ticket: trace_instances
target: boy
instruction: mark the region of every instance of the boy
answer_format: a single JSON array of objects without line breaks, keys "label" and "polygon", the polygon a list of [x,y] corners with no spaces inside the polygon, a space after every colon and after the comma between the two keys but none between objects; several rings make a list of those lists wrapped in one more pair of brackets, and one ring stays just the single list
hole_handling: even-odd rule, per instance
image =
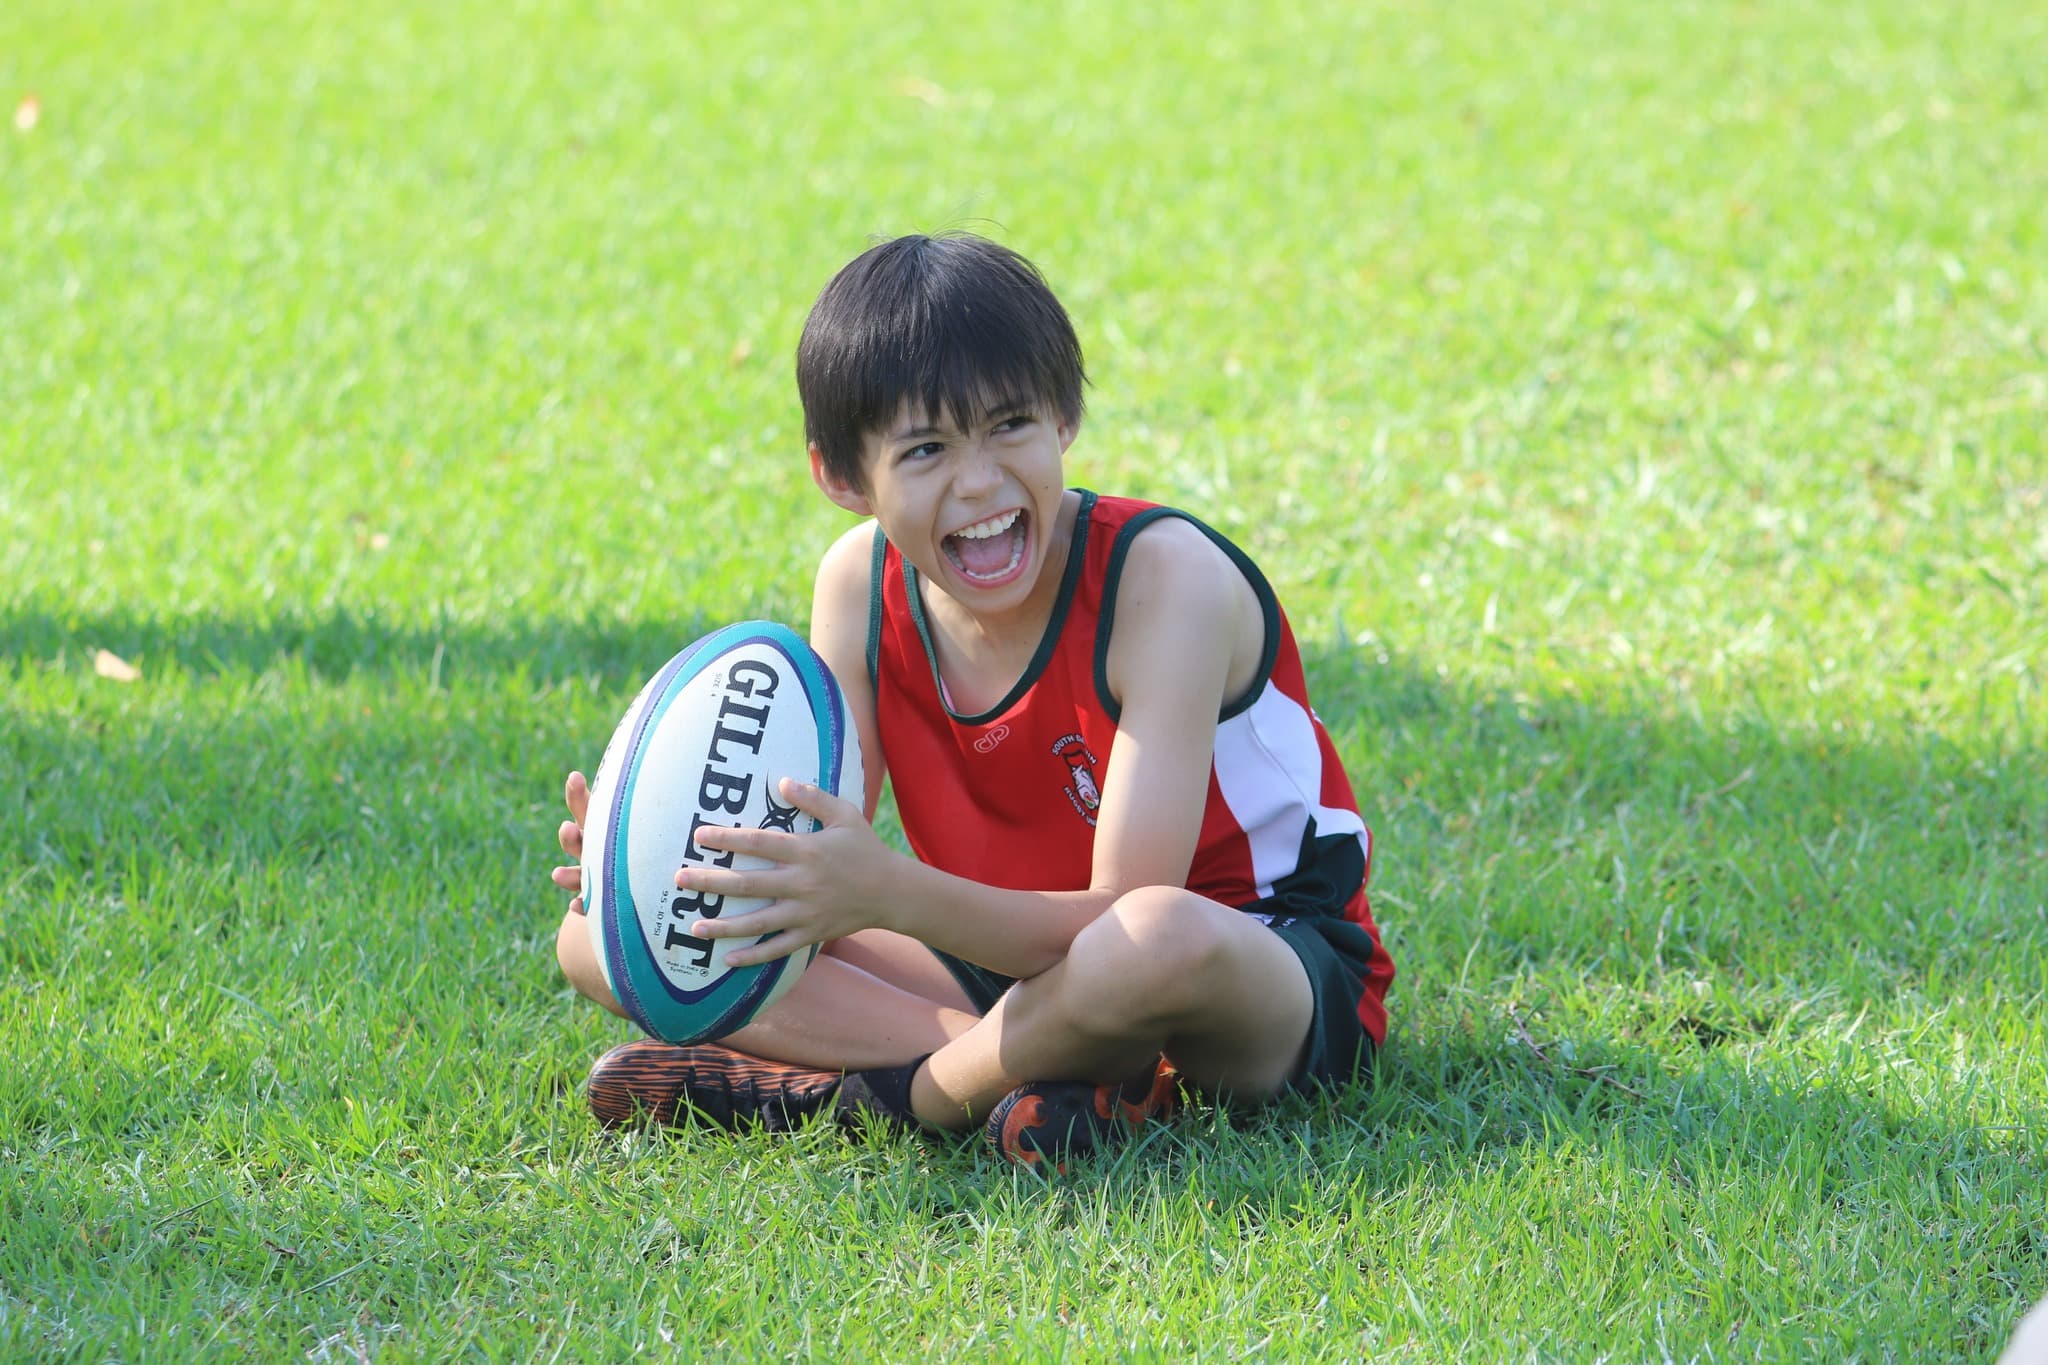
[{"label": "boy", "polygon": [[[1062,460],[1083,418],[1083,355],[1065,311],[1028,261],[979,237],[902,237],[867,250],[829,282],[806,322],[797,361],[813,479],[832,503],[867,519],[827,549],[816,580],[811,639],[846,691],[868,767],[864,806],[785,781],[781,795],[823,823],[813,834],[707,829],[702,845],[772,859],[766,871],[683,869],[679,888],[775,900],[755,912],[695,924],[702,937],[779,936],[728,958],[757,963],[818,941],[825,949],[785,999],[718,1044],[680,1047],[644,1040],[612,1049],[592,1069],[588,1100],[602,1121],[677,1120],[686,1107],[717,1123],[787,1127],[812,1114],[870,1112],[911,1127],[984,1128],[996,1153],[1027,1166],[1099,1148],[1172,1107],[1181,1080],[1206,1091],[1256,1099],[1362,1074],[1385,1035],[1384,993],[1394,974],[1365,902],[1370,842],[1340,763],[1306,697],[1297,649],[1269,586],[1244,554],[1185,514],[1065,487]],[[614,1010],[573,901],[557,941],[562,967],[581,992]],[[868,826],[887,769],[914,860],[888,849]],[[562,847],[577,858],[588,788],[571,773]],[[574,866],[554,870],[558,886],[580,888]]]}]

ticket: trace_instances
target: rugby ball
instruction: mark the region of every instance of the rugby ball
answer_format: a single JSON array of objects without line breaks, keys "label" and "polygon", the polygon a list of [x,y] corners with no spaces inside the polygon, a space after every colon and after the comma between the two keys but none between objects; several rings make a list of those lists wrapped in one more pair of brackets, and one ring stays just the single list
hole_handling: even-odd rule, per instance
[{"label": "rugby ball", "polygon": [[613,734],[591,786],[582,865],[586,917],[597,960],[616,999],[635,1023],[654,1038],[685,1045],[731,1034],[789,990],[817,953],[817,945],[766,963],[728,968],[726,953],[766,938],[703,939],[688,932],[696,921],[758,909],[765,900],[677,890],[674,876],[685,865],[759,869],[769,862],[701,848],[694,837],[706,824],[812,832],[818,822],[779,801],[778,781],[787,776],[862,803],[864,779],[857,737],[842,691],[822,659],[794,631],[773,622],[749,621],[718,629],[679,652],[643,687]]}]

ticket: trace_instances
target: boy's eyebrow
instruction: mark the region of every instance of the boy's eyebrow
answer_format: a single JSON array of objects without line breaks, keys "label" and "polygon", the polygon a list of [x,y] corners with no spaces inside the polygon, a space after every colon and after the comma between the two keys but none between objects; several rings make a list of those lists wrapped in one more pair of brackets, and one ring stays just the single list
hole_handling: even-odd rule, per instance
[{"label": "boy's eyebrow", "polygon": [[1012,415],[1032,409],[1035,405],[1034,400],[1026,395],[1020,393],[1006,396],[997,401],[989,403],[984,407],[984,413],[989,416],[1004,415]]},{"label": "boy's eyebrow", "polygon": [[[920,424],[889,433],[884,439],[895,441],[909,440],[949,434],[949,429],[934,425],[928,417]],[[1028,410],[1034,406],[1032,400],[1018,393],[984,405],[984,411],[987,415],[1012,414]]]}]

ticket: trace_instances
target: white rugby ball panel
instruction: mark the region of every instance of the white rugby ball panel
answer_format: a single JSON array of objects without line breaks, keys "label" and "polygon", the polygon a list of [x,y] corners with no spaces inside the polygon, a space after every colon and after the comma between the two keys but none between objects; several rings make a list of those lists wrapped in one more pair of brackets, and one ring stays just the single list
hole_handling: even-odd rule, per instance
[{"label": "white rugby ball panel", "polygon": [[774,962],[734,969],[723,961],[730,951],[761,939],[707,940],[688,934],[692,922],[755,910],[765,901],[676,890],[673,876],[687,864],[757,868],[768,864],[698,847],[693,834],[709,824],[810,832],[816,822],[776,799],[775,782],[786,775],[862,801],[864,783],[857,742],[844,696],[822,660],[793,631],[771,622],[744,622],[713,633],[676,655],[643,690],[616,731],[594,784],[585,833],[585,893],[593,944],[611,989],[631,1018],[653,1036],[682,1044],[729,1034],[789,989],[816,953],[815,945]]}]

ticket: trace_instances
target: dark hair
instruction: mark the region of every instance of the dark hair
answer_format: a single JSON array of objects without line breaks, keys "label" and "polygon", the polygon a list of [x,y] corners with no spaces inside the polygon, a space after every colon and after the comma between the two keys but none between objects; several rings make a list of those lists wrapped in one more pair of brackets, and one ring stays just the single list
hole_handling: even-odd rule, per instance
[{"label": "dark hair", "polygon": [[1035,267],[1020,255],[985,238],[964,234],[904,236],[872,247],[840,270],[822,291],[806,322],[797,356],[797,378],[808,440],[819,446],[826,469],[853,486],[866,487],[862,461],[865,438],[894,421],[906,401],[928,416],[971,425],[1020,400],[1048,404],[1067,422],[1077,422],[1083,413],[1083,356],[1070,319]]}]

